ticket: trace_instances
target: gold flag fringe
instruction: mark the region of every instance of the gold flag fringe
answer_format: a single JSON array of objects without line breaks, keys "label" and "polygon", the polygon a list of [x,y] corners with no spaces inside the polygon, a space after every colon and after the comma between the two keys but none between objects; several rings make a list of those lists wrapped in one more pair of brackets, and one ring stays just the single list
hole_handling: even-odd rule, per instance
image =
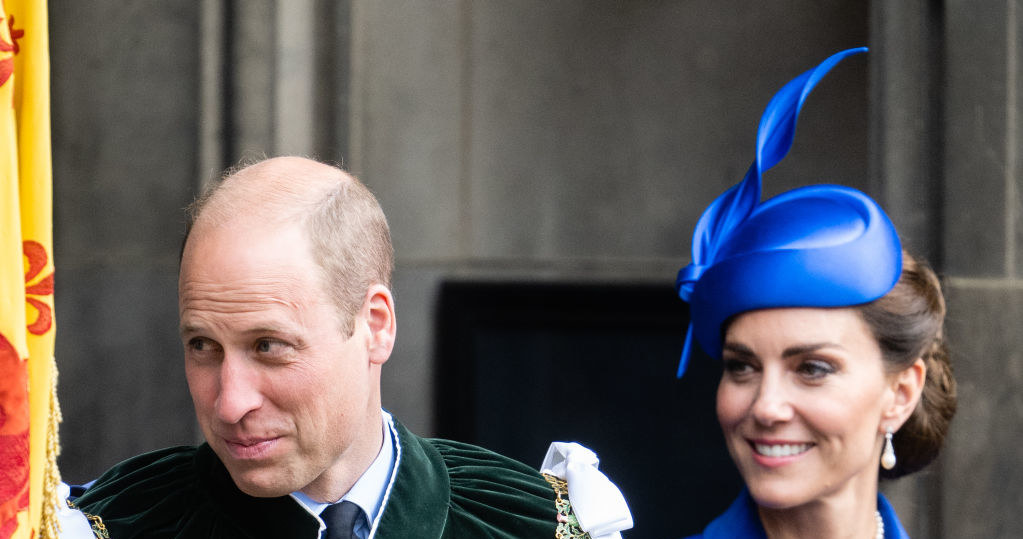
[{"label": "gold flag fringe", "polygon": [[58,486],[61,480],[60,472],[57,465],[57,457],[60,453],[59,434],[59,424],[63,419],[57,395],[57,382],[58,374],[55,357],[51,361],[51,373],[52,383],[50,391],[50,412],[47,424],[46,443],[46,455],[47,459],[43,482],[43,501],[39,526],[39,539],[58,539],[60,528],[57,516],[58,502]]}]

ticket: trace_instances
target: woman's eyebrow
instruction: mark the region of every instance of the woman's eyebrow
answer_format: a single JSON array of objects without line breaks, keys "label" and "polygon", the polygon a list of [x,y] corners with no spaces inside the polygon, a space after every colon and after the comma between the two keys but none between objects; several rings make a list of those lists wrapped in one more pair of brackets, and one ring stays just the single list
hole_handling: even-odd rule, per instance
[{"label": "woman's eyebrow", "polygon": [[754,357],[757,355],[750,348],[745,345],[739,343],[731,342],[727,342],[723,344],[723,350],[729,351],[742,356]]},{"label": "woman's eyebrow", "polygon": [[[834,349],[844,349],[840,344],[828,342],[821,342],[819,343],[813,343],[797,345],[786,348],[782,354],[783,359],[823,349],[833,348]],[[726,342],[723,346],[723,350],[731,352],[737,355],[749,357],[756,357],[756,353],[750,348],[744,344],[733,342]]]},{"label": "woman's eyebrow", "polygon": [[825,342],[813,343],[793,346],[785,349],[782,356],[786,358],[827,348],[843,349],[843,347],[837,343]]}]

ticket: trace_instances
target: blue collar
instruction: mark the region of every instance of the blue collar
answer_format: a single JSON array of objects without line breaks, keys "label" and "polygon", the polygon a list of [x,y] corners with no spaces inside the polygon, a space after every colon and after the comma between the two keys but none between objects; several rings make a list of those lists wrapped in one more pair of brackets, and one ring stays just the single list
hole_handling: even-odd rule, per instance
[{"label": "blue collar", "polygon": [[[707,526],[701,534],[690,538],[715,539],[766,539],[766,534],[760,521],[756,506],[747,489],[744,489],[730,507]],[[909,536],[899,521],[892,507],[883,495],[878,492],[877,508],[884,522],[886,539],[909,539]]]}]

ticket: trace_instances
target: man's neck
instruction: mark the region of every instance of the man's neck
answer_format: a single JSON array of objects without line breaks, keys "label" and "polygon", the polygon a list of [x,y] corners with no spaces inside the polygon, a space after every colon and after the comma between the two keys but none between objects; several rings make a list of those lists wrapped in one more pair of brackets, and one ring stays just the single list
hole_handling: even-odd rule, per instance
[{"label": "man's neck", "polygon": [[341,499],[352,487],[371,465],[380,452],[384,437],[381,412],[378,406],[374,418],[365,420],[365,425],[349,447],[330,468],[300,491],[311,499],[321,503],[333,503]]}]

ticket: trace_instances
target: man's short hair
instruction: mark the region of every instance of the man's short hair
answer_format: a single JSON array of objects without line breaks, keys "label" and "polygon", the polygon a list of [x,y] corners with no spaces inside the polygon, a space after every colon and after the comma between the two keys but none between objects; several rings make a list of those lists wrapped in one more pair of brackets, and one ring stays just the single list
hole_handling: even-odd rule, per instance
[{"label": "man's short hair", "polygon": [[206,217],[212,200],[216,207],[226,207],[217,212],[219,221],[227,219],[231,213],[245,210],[254,198],[263,208],[270,207],[270,214],[286,222],[298,221],[303,225],[311,246],[312,256],[321,273],[325,288],[338,308],[342,327],[347,337],[354,329],[354,319],[363,304],[365,294],[372,284],[381,284],[390,288],[394,259],[389,229],[383,210],[370,190],[356,178],[339,168],[320,163],[328,173],[307,189],[303,189],[303,174],[299,171],[275,169],[274,184],[285,188],[268,188],[258,197],[249,196],[240,201],[221,201],[218,196],[235,181],[243,181],[250,168],[265,162],[259,162],[245,167],[229,169],[220,179],[205,190],[186,210],[188,218],[182,252],[192,230],[201,217]]}]

